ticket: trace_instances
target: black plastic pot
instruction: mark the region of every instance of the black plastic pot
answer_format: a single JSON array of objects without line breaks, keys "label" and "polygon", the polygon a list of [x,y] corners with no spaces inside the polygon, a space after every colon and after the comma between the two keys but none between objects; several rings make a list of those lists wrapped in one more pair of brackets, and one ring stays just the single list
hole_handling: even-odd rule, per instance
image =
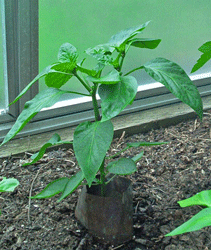
[{"label": "black plastic pot", "polygon": [[84,186],[79,197],[77,205],[75,212],[76,218],[88,229],[91,234],[95,236],[99,239],[111,244],[119,244],[131,240],[133,233],[133,209],[132,186],[130,180],[122,177],[116,177],[110,182],[106,186],[106,193],[105,197],[100,196],[100,187],[99,185],[88,188]]}]

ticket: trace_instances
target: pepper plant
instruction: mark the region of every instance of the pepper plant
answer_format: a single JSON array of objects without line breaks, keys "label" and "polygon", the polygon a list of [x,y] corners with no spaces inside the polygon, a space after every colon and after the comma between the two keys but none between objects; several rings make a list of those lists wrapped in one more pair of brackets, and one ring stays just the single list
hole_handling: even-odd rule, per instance
[{"label": "pepper plant", "polygon": [[[75,130],[73,138],[73,147],[75,155],[81,170],[74,176],[70,178],[64,177],[51,182],[44,190],[31,198],[43,198],[50,197],[56,194],[61,193],[60,201],[75,190],[84,180],[89,187],[93,184],[97,184],[101,185],[101,195],[105,195],[105,186],[107,182],[106,174],[110,173],[114,175],[125,175],[130,174],[136,171],[136,162],[142,157],[143,152],[132,158],[122,158],[118,160],[112,160],[109,164],[105,165],[106,154],[112,142],[114,130],[111,120],[119,114],[129,105],[134,101],[137,91],[138,84],[136,78],[130,74],[136,71],[143,70],[156,81],[162,83],[171,92],[183,102],[190,106],[199,116],[202,120],[203,110],[202,103],[199,92],[183,69],[175,63],[164,58],[157,58],[135,68],[129,71],[123,71],[123,65],[129,49],[132,47],[139,49],[155,49],[161,41],[160,39],[141,38],[140,35],[150,22],[146,23],[124,30],[112,36],[108,42],[104,44],[100,44],[85,51],[87,55],[96,59],[96,66],[93,68],[84,67],[84,60],[78,62],[78,51],[72,44],[68,43],[63,44],[59,49],[58,56],[58,62],[48,66],[31,82],[28,84],[13,102],[17,102],[37,80],[44,77],[48,88],[40,92],[31,100],[26,103],[22,112],[13,126],[6,136],[2,144],[3,145],[15,136],[41,109],[52,106],[63,96],[69,93],[90,96],[92,99],[95,122],[86,121],[80,124]],[[67,91],[60,88],[69,81],[73,77],[78,79],[79,85],[81,83],[87,93],[80,93],[71,89]],[[43,154],[46,148],[51,145],[55,145],[63,143],[56,133],[48,143],[43,146],[40,152],[33,156],[32,164],[38,160]],[[132,147],[136,147],[158,145],[166,142],[137,142],[135,143],[129,143],[123,151]],[[104,73],[106,69],[112,68],[109,73]],[[98,92],[100,99],[98,104],[97,97]],[[100,177],[96,178],[98,172]]]}]

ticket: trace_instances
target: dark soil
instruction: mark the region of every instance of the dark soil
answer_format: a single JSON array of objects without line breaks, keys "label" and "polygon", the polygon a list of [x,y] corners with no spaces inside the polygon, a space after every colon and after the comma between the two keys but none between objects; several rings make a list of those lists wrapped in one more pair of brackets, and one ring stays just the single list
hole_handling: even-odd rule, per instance
[{"label": "dark soil", "polygon": [[[123,134],[121,138],[114,139],[109,155],[115,154],[129,142],[140,141],[167,141],[171,143],[164,145],[144,148],[145,153],[137,165],[138,171],[129,177],[133,182],[134,230],[133,239],[129,242],[117,246],[113,246],[100,243],[76,220],[74,213],[78,196],[80,192],[80,188],[61,202],[57,203],[58,196],[43,200],[29,200],[29,197],[38,193],[51,181],[64,176],[69,177],[78,171],[78,166],[72,149],[61,148],[47,153],[41,161],[34,165],[22,168],[22,164],[26,162],[31,155],[27,151],[23,157],[15,156],[0,160],[0,176],[15,177],[21,182],[13,193],[1,193],[0,198],[0,208],[2,212],[0,219],[0,249],[14,249],[41,250],[68,249],[83,250],[106,249],[110,250],[119,249],[124,250],[128,249],[141,250],[149,249],[184,250],[211,249],[211,227],[194,232],[172,237],[164,237],[164,235],[180,225],[202,209],[201,207],[180,208],[176,201],[187,198],[201,191],[211,189],[211,111],[207,111],[202,122],[197,119],[183,122],[178,125],[151,131],[147,133],[128,136]],[[124,153],[125,157],[130,157],[140,152],[143,148],[132,148]]]}]

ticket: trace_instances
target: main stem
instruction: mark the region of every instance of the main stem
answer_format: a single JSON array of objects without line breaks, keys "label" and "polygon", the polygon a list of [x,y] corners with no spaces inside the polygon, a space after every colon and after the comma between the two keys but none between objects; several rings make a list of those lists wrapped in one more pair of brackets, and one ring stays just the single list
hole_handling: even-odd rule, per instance
[{"label": "main stem", "polygon": [[97,101],[96,97],[97,87],[98,86],[95,82],[94,85],[93,85],[91,93],[92,97],[93,108],[94,108],[95,121],[100,121],[101,119],[100,115]]},{"label": "main stem", "polygon": [[[100,121],[101,119],[100,115],[97,101],[96,96],[97,88],[98,86],[95,82],[94,85],[93,84],[91,95],[92,93],[92,101],[94,109],[95,121]],[[104,167],[105,157],[101,165],[99,171],[100,169],[100,174],[101,190],[101,196],[103,196],[104,198],[105,194],[106,181],[105,178],[105,171]]]}]

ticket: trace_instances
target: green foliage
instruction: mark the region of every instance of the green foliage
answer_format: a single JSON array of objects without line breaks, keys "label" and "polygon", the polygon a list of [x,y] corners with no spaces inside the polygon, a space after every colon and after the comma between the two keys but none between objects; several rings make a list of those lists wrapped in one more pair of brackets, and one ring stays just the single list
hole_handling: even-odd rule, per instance
[{"label": "green foliage", "polygon": [[195,205],[205,206],[206,208],[202,210],[194,216],[189,220],[178,227],[168,234],[165,236],[172,236],[182,234],[188,232],[199,230],[205,227],[210,226],[211,226],[211,190],[207,190],[199,193],[187,199],[178,202],[181,207],[187,207]]},{"label": "green foliage", "polygon": [[17,119],[15,123],[4,139],[4,140],[1,145],[5,144],[7,142],[13,138],[16,134],[22,130],[25,126],[41,109],[45,108],[50,107],[56,103],[60,98],[63,95],[68,93],[67,91],[63,91],[55,88],[47,88],[47,89],[39,93],[31,100],[25,103],[24,108],[24,109]]},{"label": "green foliage", "polygon": [[[105,174],[110,173],[117,175],[125,175],[133,173],[136,169],[136,163],[143,155],[143,151],[130,159],[124,158],[113,161],[105,167],[105,159],[111,159],[132,147],[152,146],[164,144],[167,142],[138,142],[128,144],[125,149],[111,157],[106,157],[106,153],[109,148],[113,138],[113,126],[111,120],[122,112],[128,105],[132,104],[137,92],[138,85],[136,79],[132,76],[128,76],[133,72],[139,70],[145,70],[147,74],[164,85],[178,98],[195,110],[202,120],[203,109],[201,99],[198,91],[182,68],[175,63],[163,58],[157,58],[143,65],[137,65],[137,67],[126,73],[122,70],[125,58],[131,46],[140,49],[155,49],[161,41],[160,39],[153,39],[138,37],[144,30],[148,26],[149,22],[127,29],[123,30],[112,36],[107,43],[98,45],[85,51],[87,55],[93,57],[96,61],[96,66],[91,69],[83,66],[84,59],[78,63],[78,53],[75,47],[69,43],[66,43],[61,46],[58,53],[58,62],[47,67],[34,79],[30,82],[14,101],[13,103],[20,99],[36,81],[43,77],[48,88],[37,95],[31,100],[26,103],[22,112],[11,129],[6,136],[1,146],[10,140],[43,108],[49,107],[56,103],[64,94],[71,93],[82,95],[87,95],[92,97],[95,122],[84,122],[77,127],[74,133],[73,146],[78,163],[81,170],[74,176],[70,178],[66,177],[61,178],[52,182],[42,191],[32,198],[47,198],[62,192],[59,201],[75,190],[82,181],[87,185],[91,186],[94,181],[101,185],[103,190],[106,181]],[[68,142],[62,140],[58,135],[54,135],[41,149],[38,153],[32,156],[32,162],[28,164],[33,164],[41,158],[48,147]],[[76,77],[86,90],[87,94],[74,92],[72,89],[65,91],[59,89],[74,77]],[[100,180],[96,179],[96,173],[100,173]],[[100,97],[100,102],[97,101],[97,92]],[[111,71],[104,72],[104,68]]]},{"label": "green foliage", "polygon": [[198,50],[203,53],[199,59],[198,59],[196,64],[193,67],[191,71],[191,73],[193,73],[197,71],[199,69],[206,63],[211,59],[211,41],[207,41],[209,42],[204,43]]},{"label": "green foliage", "polygon": [[121,175],[127,175],[131,174],[137,170],[135,162],[131,159],[127,158],[120,158],[119,160],[111,162],[108,164],[107,169],[110,173]]},{"label": "green foliage", "polygon": [[161,41],[161,39],[156,39],[140,38],[135,38],[137,39],[133,39],[130,41],[130,45],[136,47],[141,48],[154,49],[158,46]]},{"label": "green foliage", "polygon": [[72,144],[72,142],[68,141],[62,141],[60,137],[56,132],[52,137],[47,143],[43,145],[39,151],[39,152],[36,153],[31,156],[32,161],[30,163],[26,163],[22,166],[24,166],[32,165],[41,159],[45,153],[47,149],[48,148],[52,146],[55,146],[65,144]]},{"label": "green foliage", "polygon": [[63,44],[59,49],[58,56],[58,58],[59,62],[64,63],[71,63],[73,65],[72,68],[73,70],[76,65],[77,60],[78,56],[78,53],[76,48],[72,45],[68,43]]},{"label": "green foliage", "polygon": [[118,33],[114,35],[113,35],[109,41],[109,45],[116,48],[116,50],[121,52],[125,51],[126,44],[135,36],[145,29],[149,23],[150,22],[146,22],[146,23],[133,27],[123,30]]},{"label": "green foliage", "polygon": [[202,103],[199,92],[197,90],[196,86],[192,83],[190,79],[183,69],[178,65],[175,63],[163,58],[157,58],[145,64],[144,67],[145,71],[153,78],[157,81],[161,83],[171,92],[178,98],[182,101],[188,105],[194,110],[195,110],[199,117],[202,119],[203,113]]},{"label": "green foliage", "polygon": [[132,159],[135,163],[139,161],[142,157],[144,155],[144,151],[141,151],[141,152],[133,157],[132,158]]},{"label": "green foliage", "polygon": [[[19,185],[19,181],[16,179],[12,178],[8,178],[8,179],[5,177],[0,177],[1,178],[4,180],[0,181],[0,192],[13,192],[15,188]],[[0,211],[0,216],[1,214],[1,209]]]},{"label": "green foliage", "polygon": [[[50,73],[45,76],[45,82],[48,87],[60,88],[62,86],[74,75],[72,73],[76,66],[78,55],[76,48],[72,45],[68,43],[64,43],[60,48],[58,53],[58,57],[59,63],[57,63],[50,68],[56,71]],[[57,72],[63,72],[63,74],[59,73]]]},{"label": "green foliage", "polygon": [[135,147],[135,148],[143,146],[155,146],[164,144],[168,144],[170,142],[147,142],[143,141],[141,142],[137,142],[129,143],[127,144],[129,148],[131,147]]},{"label": "green foliage", "polygon": [[116,49],[108,44],[101,44],[94,47],[95,48],[90,48],[85,51],[87,54],[93,57],[103,64],[103,65],[112,64],[113,60],[112,54],[114,51]]},{"label": "green foliage", "polygon": [[8,179],[5,177],[0,177],[4,179],[1,181],[0,182],[0,192],[13,192],[15,188],[19,185],[19,181],[13,178],[8,178]]},{"label": "green foliage", "polygon": [[97,78],[89,76],[87,79],[90,81],[92,81],[94,83],[109,84],[107,85],[112,84],[116,84],[121,81],[120,74],[118,71],[114,70],[110,72],[106,75],[102,77]]},{"label": "green foliage", "polygon": [[76,175],[71,177],[72,178],[63,177],[56,180],[47,185],[40,193],[30,198],[33,199],[38,199],[49,198],[57,194],[62,193],[58,201],[59,202],[62,200],[71,193],[80,185],[84,178],[82,171],[79,171]]},{"label": "green foliage", "polygon": [[99,94],[101,99],[102,117],[102,121],[105,121],[110,119],[116,116],[127,106],[132,103],[136,95],[138,86],[135,78],[131,76],[125,76],[120,78],[121,79],[118,83],[110,85],[101,84],[99,88]]},{"label": "green foliage", "polygon": [[105,157],[106,153],[109,148],[113,138],[113,126],[110,120],[106,122],[97,122],[93,123],[89,122],[85,122],[79,125],[76,129],[74,133],[73,148],[79,165],[83,172],[89,186],[91,186],[92,182],[94,179]]},{"label": "green foliage", "polygon": [[[59,88],[63,86],[72,76],[72,71],[74,68],[75,64],[69,63],[59,63],[52,66],[51,69],[56,70],[53,72],[51,72],[45,76],[45,84],[49,87]],[[57,73],[59,72],[64,72],[62,73]]]}]

